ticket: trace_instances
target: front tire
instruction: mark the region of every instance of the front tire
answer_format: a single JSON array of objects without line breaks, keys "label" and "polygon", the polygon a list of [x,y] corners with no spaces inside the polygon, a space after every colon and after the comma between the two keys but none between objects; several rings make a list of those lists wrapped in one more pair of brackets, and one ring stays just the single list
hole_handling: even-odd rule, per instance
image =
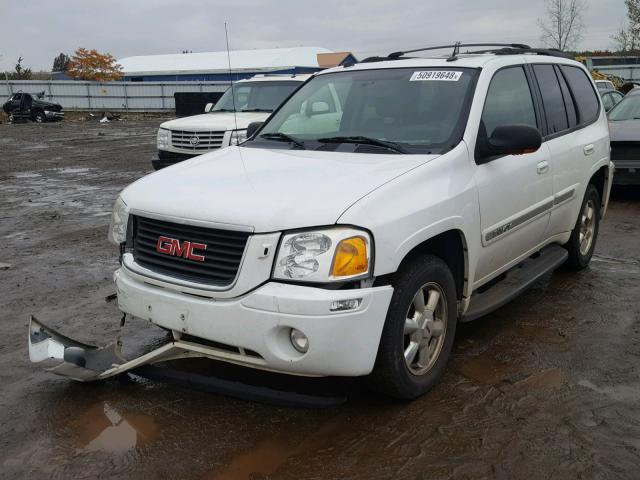
[{"label": "front tire", "polygon": [[46,121],[46,117],[44,113],[39,111],[35,113],[33,117],[34,122],[39,123],[43,123]]},{"label": "front tire", "polygon": [[569,268],[576,270],[580,270],[587,267],[592,257],[595,248],[599,227],[601,203],[600,195],[594,185],[588,184],[576,224],[572,232],[570,239],[565,246],[569,254],[566,264]]},{"label": "front tire", "polygon": [[369,379],[371,388],[385,394],[403,400],[413,399],[427,392],[435,385],[442,375],[452,348],[457,322],[457,313],[456,290],[453,276],[447,265],[440,258],[430,255],[422,255],[417,257],[408,265],[398,272],[396,279],[393,283],[394,291],[383,330],[375,365]]}]

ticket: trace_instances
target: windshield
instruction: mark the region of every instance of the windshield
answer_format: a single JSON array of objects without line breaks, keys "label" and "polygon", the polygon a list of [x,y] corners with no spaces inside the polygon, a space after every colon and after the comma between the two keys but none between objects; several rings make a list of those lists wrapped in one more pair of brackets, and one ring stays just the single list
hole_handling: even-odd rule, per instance
[{"label": "windshield", "polygon": [[636,119],[640,119],[640,95],[634,95],[626,97],[610,110],[608,117],[610,121],[620,121]]},{"label": "windshield", "polygon": [[[467,110],[476,70],[465,68],[393,68],[388,69],[344,71],[317,76],[303,86],[275,113],[261,131],[255,141],[261,146],[282,147],[283,140],[303,142],[304,148],[349,151],[348,143],[354,152],[378,149],[407,153],[436,153],[452,148],[460,141],[466,122]],[[366,143],[368,148],[357,148]]]},{"label": "windshield", "polygon": [[264,81],[260,82],[244,82],[235,84],[233,88],[229,88],[223,95],[212,110],[212,112],[221,111],[234,111],[234,101],[232,91],[235,95],[235,108],[239,111],[272,111],[280,105],[302,82],[296,81]]}]

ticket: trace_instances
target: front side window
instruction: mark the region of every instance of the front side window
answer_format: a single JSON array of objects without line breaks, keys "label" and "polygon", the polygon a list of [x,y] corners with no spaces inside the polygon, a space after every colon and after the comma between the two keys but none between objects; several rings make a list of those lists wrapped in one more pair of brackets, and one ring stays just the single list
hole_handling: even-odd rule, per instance
[{"label": "front side window", "polygon": [[547,64],[541,65],[534,65],[533,69],[539,85],[542,96],[543,103],[548,129],[550,134],[561,132],[569,128],[567,114],[560,84],[553,65]]},{"label": "front side window", "polygon": [[328,143],[357,143],[358,139],[375,149],[374,141],[392,143],[405,153],[435,153],[450,149],[461,140],[477,70],[468,68],[421,68],[417,67],[368,70],[347,70],[315,77],[294,94],[270,119],[255,140],[265,147],[269,137],[286,135],[302,142],[307,149],[328,148]]},{"label": "front side window", "polygon": [[235,106],[236,111],[265,111],[269,112],[274,110],[302,83],[297,81],[293,82],[279,81],[266,81],[264,82],[243,82],[235,85],[227,90],[213,108],[211,112],[228,111],[233,111]]},{"label": "front side window", "polygon": [[482,116],[482,122],[488,138],[497,126],[519,124],[537,127],[535,111],[530,89],[522,66],[506,68],[498,71],[492,79],[487,95]]}]

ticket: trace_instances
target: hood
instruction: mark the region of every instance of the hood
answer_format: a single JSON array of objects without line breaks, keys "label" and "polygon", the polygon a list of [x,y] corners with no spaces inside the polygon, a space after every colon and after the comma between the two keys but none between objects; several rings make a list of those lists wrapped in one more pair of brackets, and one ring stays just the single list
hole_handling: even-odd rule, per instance
[{"label": "hood", "polygon": [[250,123],[258,121],[264,121],[270,114],[270,112],[237,112],[235,116],[233,112],[212,112],[168,121],[161,124],[160,128],[172,130],[207,131],[214,131],[231,130],[236,129],[236,123],[238,129],[246,129]]},{"label": "hood", "polygon": [[640,120],[634,119],[633,120],[613,121],[609,121],[610,140],[613,142],[640,142]]},{"label": "hood", "polygon": [[144,177],[125,189],[121,197],[134,213],[149,213],[183,219],[249,226],[257,232],[266,232],[334,224],[344,211],[368,193],[409,170],[436,157],[432,155],[369,154],[230,147],[193,158]]}]

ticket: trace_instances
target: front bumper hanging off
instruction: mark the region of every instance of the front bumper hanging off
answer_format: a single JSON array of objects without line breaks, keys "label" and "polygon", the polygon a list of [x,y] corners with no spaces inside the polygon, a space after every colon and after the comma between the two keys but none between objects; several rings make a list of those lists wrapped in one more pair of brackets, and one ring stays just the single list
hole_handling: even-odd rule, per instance
[{"label": "front bumper hanging off", "polygon": [[161,346],[132,360],[128,360],[122,355],[120,339],[103,347],[99,347],[79,342],[65,336],[46,326],[31,315],[29,327],[29,355],[31,362],[44,365],[45,369],[53,373],[80,381],[91,381],[104,379],[118,375],[139,367],[175,359],[203,357],[220,359],[220,352],[210,347],[179,340],[169,340]]},{"label": "front bumper hanging off", "polygon": [[292,391],[285,392],[267,387],[259,386],[156,367],[152,364],[170,360],[199,357],[220,359],[222,352],[210,347],[179,340],[170,340],[165,344],[128,362],[122,354],[120,340],[116,341],[104,347],[99,347],[82,343],[67,337],[46,326],[31,315],[29,327],[29,355],[32,362],[40,364],[52,373],[85,382],[104,379],[128,372],[154,380],[167,381],[189,387],[196,386],[201,389],[215,393],[282,406],[289,406],[321,408],[338,405],[346,400],[343,394],[332,393],[320,396]]}]

